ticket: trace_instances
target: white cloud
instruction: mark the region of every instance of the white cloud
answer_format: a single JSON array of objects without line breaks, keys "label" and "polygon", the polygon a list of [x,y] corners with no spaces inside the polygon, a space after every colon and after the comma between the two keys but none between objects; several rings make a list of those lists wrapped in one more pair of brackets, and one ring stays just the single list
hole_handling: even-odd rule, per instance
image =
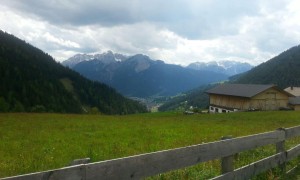
[{"label": "white cloud", "polygon": [[103,0],[88,0],[84,1],[74,0],[66,0],[62,1],[54,0],[26,0],[3,0],[0,6],[0,25],[1,29],[9,32],[25,40],[52,55],[58,60],[63,60],[77,53],[95,53],[109,50],[130,55],[140,53],[148,55],[154,59],[160,59],[170,63],[186,65],[195,61],[222,60],[226,59],[240,61],[246,61],[253,64],[257,64],[267,60],[285,50],[300,43],[300,39],[300,3],[296,0],[290,1],[286,0],[262,1],[256,0],[250,1],[230,0],[226,1],[218,0],[192,0],[188,1],[180,0],[168,0],[164,1],[156,0],[151,1],[145,0],[113,0],[109,1]]},{"label": "white cloud", "polygon": [[69,40],[65,40],[61,38],[58,38],[54,36],[48,32],[47,32],[43,34],[43,39],[44,37],[46,41],[50,43],[54,43],[60,46],[63,46],[69,48],[80,48],[80,45],[76,43]]}]

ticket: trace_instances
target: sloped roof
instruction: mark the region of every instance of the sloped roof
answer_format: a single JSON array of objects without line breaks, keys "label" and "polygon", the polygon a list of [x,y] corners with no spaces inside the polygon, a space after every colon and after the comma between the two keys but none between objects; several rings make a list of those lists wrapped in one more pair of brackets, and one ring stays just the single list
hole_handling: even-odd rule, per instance
[{"label": "sloped roof", "polygon": [[295,96],[300,96],[300,87],[296,87],[290,86],[292,87],[288,87],[285,89],[283,90],[289,93],[294,95]]},{"label": "sloped roof", "polygon": [[206,93],[211,94],[216,94],[233,96],[244,97],[250,98],[270,88],[271,88],[275,87],[276,89],[278,88],[274,85],[265,85],[247,84],[222,84],[220,85],[207,91],[206,92]]}]

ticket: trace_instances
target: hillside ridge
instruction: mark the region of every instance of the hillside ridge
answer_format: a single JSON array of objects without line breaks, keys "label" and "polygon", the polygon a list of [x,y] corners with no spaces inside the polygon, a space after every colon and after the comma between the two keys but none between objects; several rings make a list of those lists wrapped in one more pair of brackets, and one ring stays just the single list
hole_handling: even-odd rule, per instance
[{"label": "hillside ridge", "polygon": [[[300,85],[300,45],[291,48],[285,51],[265,62],[261,64],[246,72],[230,77],[226,83],[245,84],[273,84],[277,85],[281,89],[292,86],[299,87]],[[167,111],[177,109],[182,109],[190,107],[194,107],[202,109],[207,108],[209,102],[208,95],[204,92],[218,84],[209,84],[211,85],[201,87],[185,93],[183,96],[178,97],[174,97],[164,104],[158,109],[161,111]]]},{"label": "hillside ridge", "polygon": [[291,48],[283,52],[269,60],[259,65],[232,81],[232,82],[236,83],[259,84],[274,84],[283,89],[290,86],[300,86],[300,45]]},{"label": "hillside ridge", "polygon": [[[89,79],[107,84],[116,89],[125,96],[144,98],[175,95],[182,92],[187,91],[205,84],[227,80],[228,75],[222,73],[204,70],[197,70],[180,66],[181,65],[168,64],[161,60],[154,60],[147,56],[142,54],[137,54],[120,60],[116,60],[116,53],[110,52],[96,56],[103,57],[99,59],[95,58],[82,60],[71,67],[73,69]],[[74,56],[67,61],[70,63]],[[66,65],[66,61],[62,63]],[[85,55],[88,59],[90,57]]]},{"label": "hillside ridge", "polygon": [[65,67],[54,60],[51,56],[10,34],[0,31],[0,79],[1,83],[0,90],[0,112],[48,112],[71,113],[85,113],[98,112],[108,114],[125,114],[141,112],[146,112],[146,108],[137,102],[124,97],[113,89],[102,83],[90,81],[71,69]]}]

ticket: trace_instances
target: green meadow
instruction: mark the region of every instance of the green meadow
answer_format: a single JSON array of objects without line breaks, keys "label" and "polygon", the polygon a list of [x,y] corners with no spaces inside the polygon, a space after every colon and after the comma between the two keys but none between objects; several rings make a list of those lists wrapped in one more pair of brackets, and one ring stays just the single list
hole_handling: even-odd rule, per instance
[{"label": "green meadow", "polygon": [[[81,158],[90,157],[93,162],[123,157],[157,151],[210,142],[219,140],[223,136],[229,135],[237,137],[276,130],[281,127],[290,127],[300,125],[300,113],[293,111],[280,111],[276,112],[251,112],[220,114],[204,114],[186,115],[176,112],[143,114],[120,116],[92,115],[48,114],[32,114],[28,113],[6,114],[0,114],[0,178],[10,176],[46,170],[64,167],[69,164],[72,160]],[[220,169],[219,160],[214,160],[191,167],[158,175],[149,179],[204,179],[213,177],[219,174]],[[236,159],[236,167],[242,166],[269,155],[275,152],[274,146],[269,146],[241,153]],[[270,171],[258,178],[266,179],[266,177],[271,179],[276,177],[276,173]],[[287,148],[300,142],[297,138],[288,142]]]}]

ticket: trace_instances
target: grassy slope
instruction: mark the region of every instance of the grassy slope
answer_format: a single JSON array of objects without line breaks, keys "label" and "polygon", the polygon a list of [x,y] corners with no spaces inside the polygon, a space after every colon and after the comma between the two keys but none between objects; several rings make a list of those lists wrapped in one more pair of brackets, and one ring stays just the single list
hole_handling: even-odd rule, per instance
[{"label": "grassy slope", "polygon": [[[81,115],[45,114],[0,114],[0,177],[8,176],[62,167],[66,165],[74,159],[87,157],[91,157],[93,161],[97,161],[121,157],[143,153],[219,140],[221,136],[228,135],[232,135],[235,137],[274,130],[280,127],[288,127],[300,125],[300,112],[262,112],[219,114],[212,115],[204,114],[189,116],[173,113],[158,113],[137,115],[117,116]],[[169,178],[206,178],[215,175],[219,171],[214,167],[218,166],[216,160],[202,165],[155,177],[160,179]],[[241,155],[239,159],[245,158],[236,164],[241,165],[245,164],[261,155],[270,154],[269,149],[266,154],[262,149],[251,153],[251,157],[247,154]]]}]

